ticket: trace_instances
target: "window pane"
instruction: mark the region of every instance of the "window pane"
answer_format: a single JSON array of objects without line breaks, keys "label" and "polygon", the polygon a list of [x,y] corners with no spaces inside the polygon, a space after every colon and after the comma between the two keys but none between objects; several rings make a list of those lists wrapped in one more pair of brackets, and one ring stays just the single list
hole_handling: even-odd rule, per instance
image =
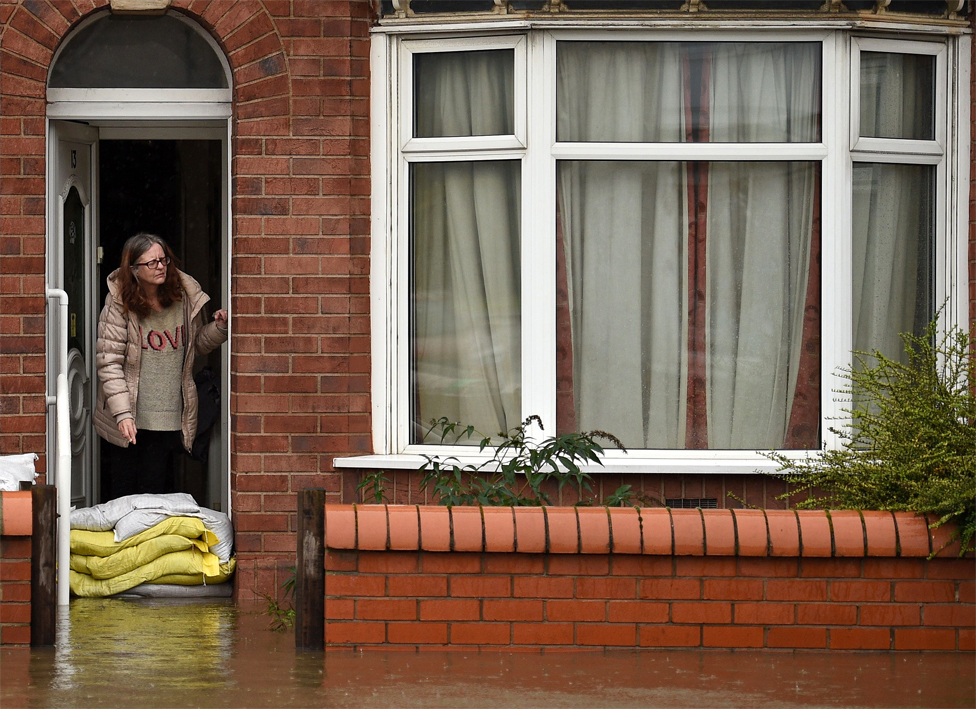
[{"label": "window pane", "polygon": [[860,135],[866,137],[934,140],[935,83],[935,57],[930,55],[919,55],[892,53],[860,52]]},{"label": "window pane", "polygon": [[50,87],[56,88],[227,88],[226,76],[220,61],[210,44],[187,23],[168,15],[149,17],[107,15],[80,30],[71,38],[60,55],[51,74]]},{"label": "window pane", "polygon": [[628,448],[704,448],[733,449],[814,448],[819,447],[819,164],[811,163],[566,162],[558,163],[557,272],[557,427],[558,431],[602,429],[618,436]]},{"label": "window pane", "polygon": [[813,142],[820,141],[821,44],[812,43],[560,42],[557,47],[557,139],[561,141],[650,142]]},{"label": "window pane", "polygon": [[414,55],[414,98],[415,110],[414,137],[446,137],[514,134],[514,49],[497,50],[419,54]]},{"label": "window pane", "polygon": [[936,170],[935,166],[855,163],[853,170],[853,337],[855,350],[865,352],[880,351],[892,359],[904,358],[903,345],[898,334],[907,332],[921,334],[933,315],[934,214]]},{"label": "window pane", "polygon": [[[516,427],[521,420],[520,341],[520,163],[516,161],[412,164],[411,251],[412,442],[440,443],[438,432],[426,436],[431,421],[443,417],[475,427],[481,434],[490,435]],[[480,438],[459,443],[476,444]]]}]

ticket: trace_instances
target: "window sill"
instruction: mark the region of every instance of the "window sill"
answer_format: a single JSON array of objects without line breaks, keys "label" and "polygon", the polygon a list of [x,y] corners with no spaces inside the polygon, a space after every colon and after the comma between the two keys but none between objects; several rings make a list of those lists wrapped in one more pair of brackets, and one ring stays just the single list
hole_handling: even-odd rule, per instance
[{"label": "window sill", "polygon": [[[591,474],[607,473],[618,474],[739,474],[772,473],[778,469],[777,464],[765,457],[754,452],[705,451],[689,452],[685,455],[655,458],[638,457],[618,453],[607,455],[602,466],[592,464],[580,466],[584,471]],[[334,458],[333,464],[336,469],[357,469],[416,470],[427,461],[422,455],[414,453],[384,455],[380,454]],[[461,452],[445,452],[441,449],[430,453],[441,456],[442,461],[453,454],[460,465],[480,464],[490,460],[490,456]],[[794,459],[803,459],[809,454],[805,450],[785,454]]]}]

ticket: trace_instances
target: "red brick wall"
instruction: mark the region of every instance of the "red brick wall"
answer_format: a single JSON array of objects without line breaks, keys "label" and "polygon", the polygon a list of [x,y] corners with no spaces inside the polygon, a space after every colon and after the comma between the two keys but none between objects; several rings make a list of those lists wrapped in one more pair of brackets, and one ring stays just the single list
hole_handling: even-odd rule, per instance
[{"label": "red brick wall", "polygon": [[29,644],[30,639],[31,595],[31,538],[23,536],[0,536],[0,645]]},{"label": "red brick wall", "polygon": [[[198,21],[220,43],[232,66],[234,88],[232,292],[231,387],[231,483],[241,578],[248,579],[293,563],[296,490],[312,486],[325,487],[338,502],[342,477],[332,469],[332,456],[369,452],[368,194],[368,32],[372,13],[369,0],[174,0],[173,7]],[[0,316],[0,453],[39,452],[38,470],[45,471],[44,335],[45,195],[45,81],[54,50],[80,19],[106,6],[109,0],[5,0],[0,8],[0,293],[4,301]]]},{"label": "red brick wall", "polygon": [[864,512],[794,512],[596,509],[420,508],[409,506],[326,506],[326,641],[329,646],[358,647],[557,648],[658,647],[877,650],[974,650],[976,641],[976,559],[953,557],[959,547],[944,549],[937,558],[926,560],[930,548],[939,549],[948,539],[948,529],[928,534],[924,520],[913,515]]},{"label": "red brick wall", "polygon": [[[785,481],[766,476],[751,474],[727,475],[690,474],[624,474],[609,472],[593,474],[592,493],[584,493],[583,498],[589,502],[600,503],[623,485],[630,485],[636,503],[646,507],[664,506],[666,498],[711,498],[716,500],[719,508],[737,509],[746,506],[774,509],[784,509],[807,497],[804,492],[803,496],[778,499],[790,489]],[[393,504],[432,504],[436,502],[430,491],[421,489],[420,483],[423,476],[416,471],[392,470],[383,473],[390,482],[385,487],[386,501]],[[580,501],[580,495],[568,485],[560,490],[554,482],[547,489],[553,504],[560,506],[573,505]],[[342,500],[344,502],[374,502],[368,489]],[[350,471],[350,475],[359,480],[365,471]]]},{"label": "red brick wall", "polygon": [[[972,55],[970,97],[972,111],[971,116],[971,156],[970,189],[970,224],[968,260],[969,268],[969,311],[971,328],[976,328],[976,50]],[[972,26],[976,30],[976,13],[970,9]]]}]

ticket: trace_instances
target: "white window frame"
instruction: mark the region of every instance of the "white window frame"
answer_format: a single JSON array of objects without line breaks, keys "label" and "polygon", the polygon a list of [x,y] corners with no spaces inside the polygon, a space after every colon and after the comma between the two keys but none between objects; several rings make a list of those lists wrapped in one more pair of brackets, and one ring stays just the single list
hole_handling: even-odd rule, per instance
[{"label": "white window frame", "polygon": [[[546,24],[538,31],[526,24],[498,26],[499,36],[467,36],[455,25],[454,36],[439,38],[433,28],[410,30],[398,26],[374,32],[371,56],[373,193],[371,274],[373,455],[334,459],[336,468],[418,468],[424,455],[452,455],[467,463],[486,459],[475,447],[409,444],[408,204],[406,172],[411,161],[522,159],[522,415],[540,414],[549,436],[555,427],[555,184],[558,159],[820,161],[822,166],[821,437],[823,448],[838,448],[841,440],[828,429],[848,421],[835,390],[843,383],[834,374],[850,364],[852,303],[851,238],[852,167],[855,162],[915,162],[940,165],[937,212],[936,294],[949,299],[951,321],[963,325],[968,321],[967,273],[970,38],[923,27],[912,39],[879,39],[854,32],[842,24],[815,27],[734,25],[701,29],[646,27],[565,28]],[[758,144],[683,143],[667,144],[557,143],[555,139],[555,51],[557,41],[711,41],[820,42],[822,47],[822,142]],[[524,47],[524,111],[519,111],[519,49],[516,56],[516,127],[524,119],[523,144],[489,145],[485,137],[413,139],[410,107],[412,52]],[[897,51],[937,56],[937,96],[946,109],[938,111],[935,141],[864,139],[854,135],[859,114],[859,51]],[[757,450],[606,451],[605,467],[589,466],[589,472],[741,474],[776,470],[776,466]],[[806,457],[807,451],[782,451],[790,457]]]}]

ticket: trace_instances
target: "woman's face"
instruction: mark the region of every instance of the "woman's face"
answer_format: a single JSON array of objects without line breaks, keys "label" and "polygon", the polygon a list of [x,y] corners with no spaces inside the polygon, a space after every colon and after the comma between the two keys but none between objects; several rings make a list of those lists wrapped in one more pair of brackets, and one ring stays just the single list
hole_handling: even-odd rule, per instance
[{"label": "woman's face", "polygon": [[[162,247],[158,244],[154,244],[136,260],[138,265],[135,268],[135,274],[142,287],[152,290],[165,282],[167,274],[167,266],[164,261],[165,255]],[[145,264],[154,260],[156,268],[151,268]]]}]

